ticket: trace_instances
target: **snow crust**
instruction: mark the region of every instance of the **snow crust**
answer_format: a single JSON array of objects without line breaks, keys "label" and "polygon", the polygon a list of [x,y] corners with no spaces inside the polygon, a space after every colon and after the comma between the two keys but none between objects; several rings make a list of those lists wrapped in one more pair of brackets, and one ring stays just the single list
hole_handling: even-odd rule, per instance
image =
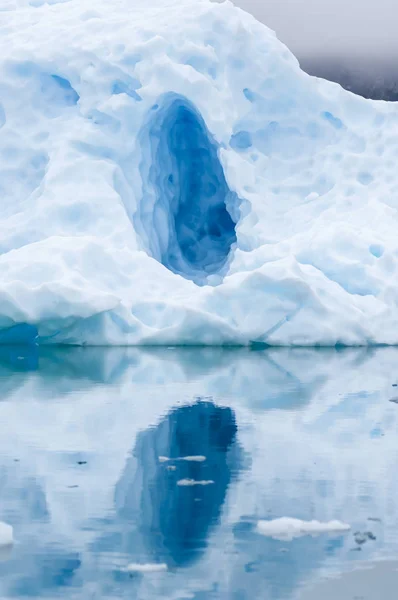
[{"label": "snow crust", "polygon": [[214,5],[207,0],[96,0],[4,0],[0,12],[0,343],[167,345],[200,344],[338,345],[398,344],[398,216],[398,106],[365,100],[341,89],[338,85],[307,76],[271,31],[229,2]]},{"label": "snow crust", "polygon": [[338,533],[350,531],[350,526],[346,524],[336,520],[323,523],[315,520],[311,521],[305,521],[298,519],[286,517],[270,520],[260,520],[257,524],[257,531],[261,534],[276,539],[289,541],[297,537],[308,535],[314,536],[324,533]]}]

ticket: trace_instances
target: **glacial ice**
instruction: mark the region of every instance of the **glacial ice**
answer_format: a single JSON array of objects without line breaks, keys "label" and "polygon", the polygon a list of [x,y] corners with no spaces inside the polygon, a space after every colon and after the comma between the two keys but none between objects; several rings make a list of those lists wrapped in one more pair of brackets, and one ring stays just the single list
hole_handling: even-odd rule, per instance
[{"label": "glacial ice", "polygon": [[334,84],[305,75],[290,52],[269,29],[229,2],[214,4],[206,0],[96,0],[4,0],[0,13],[0,343],[123,345],[359,345],[398,344],[398,239],[396,234],[398,221],[398,107],[394,104],[364,100]]},{"label": "glacial ice", "polygon": [[133,220],[144,227],[151,255],[169,269],[200,284],[206,283],[209,274],[220,273],[236,240],[235,225],[227,208],[238,205],[237,196],[228,189],[222,168],[217,156],[217,149],[208,136],[205,125],[195,109],[187,104],[186,100],[171,95],[163,104],[149,130],[147,143],[151,146],[150,160],[143,166],[147,176],[142,179],[149,182],[141,201],[142,206]]}]

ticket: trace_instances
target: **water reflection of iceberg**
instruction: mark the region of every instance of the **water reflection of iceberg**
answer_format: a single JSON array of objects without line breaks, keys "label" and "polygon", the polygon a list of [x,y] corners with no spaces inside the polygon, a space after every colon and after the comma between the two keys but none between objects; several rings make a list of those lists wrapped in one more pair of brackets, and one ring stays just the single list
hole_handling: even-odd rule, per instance
[{"label": "water reflection of iceberg", "polygon": [[[308,349],[277,349],[258,351],[246,348],[182,348],[167,349],[71,347],[0,346],[0,378],[4,387],[12,393],[18,387],[29,381],[41,387],[36,394],[41,397],[52,397],[55,385],[59,396],[74,391],[88,390],[94,386],[118,386],[126,384],[138,387],[153,385],[194,386],[191,396],[231,397],[245,400],[255,410],[278,408],[285,409],[306,405],[327,380],[330,371],[335,371],[337,361],[346,363],[334,349],[319,351]],[[348,349],[346,359],[350,358]]]},{"label": "water reflection of iceberg", "polygon": [[[395,348],[345,350],[275,349],[254,352],[247,349],[134,349],[5,347],[0,349],[0,420],[4,425],[0,439],[0,518],[14,526],[18,543],[8,561],[0,564],[0,598],[30,596],[89,598],[93,589],[98,597],[155,598],[177,597],[212,598],[294,598],[297,590],[335,567],[340,569],[382,553],[387,557],[395,554],[398,541],[395,481],[397,406],[387,401],[395,393],[397,352]],[[361,531],[370,526],[378,540],[366,543],[361,552],[352,552],[354,537],[301,538],[288,545],[253,534],[252,524],[258,518],[275,518],[285,515],[310,520],[339,518]],[[123,570],[129,562],[164,562],[169,565],[169,572],[152,576],[130,575]],[[177,487],[178,479],[214,480],[219,486]],[[159,461],[159,457],[180,458],[184,455],[206,455],[206,462]],[[250,458],[250,468],[241,471],[240,444]],[[368,517],[382,517],[383,523],[367,522]],[[76,464],[78,457],[88,461],[83,467]],[[212,400],[191,401],[198,396]],[[382,432],[375,438],[375,426]]]},{"label": "water reflection of iceberg", "polygon": [[[51,597],[68,588],[79,574],[81,559],[80,553],[70,548],[67,539],[62,539],[58,531],[51,528],[51,515],[46,496],[45,490],[36,478],[27,472],[17,464],[13,463],[8,468],[0,466],[0,488],[2,515],[11,522],[17,521],[16,530],[16,541],[13,547],[0,549],[0,580],[2,584],[0,591],[0,598]],[[61,542],[66,542],[64,547]]]},{"label": "water reflection of iceberg", "polygon": [[[157,426],[140,433],[133,452],[116,487],[116,506],[118,518],[125,523],[135,523],[137,528],[136,535],[132,536],[123,550],[131,555],[133,560],[142,560],[141,550],[153,560],[166,563],[170,566],[185,566],[197,558],[207,546],[209,533],[212,527],[219,519],[229,484],[239,468],[238,446],[236,441],[237,425],[232,409],[216,406],[212,401],[198,401],[193,404],[173,410],[166,415]],[[182,480],[207,482],[209,485],[177,485]],[[134,539],[138,533],[143,545],[137,556],[137,546]],[[181,460],[182,457],[204,456],[206,460]],[[161,460],[167,456],[170,460]]]}]

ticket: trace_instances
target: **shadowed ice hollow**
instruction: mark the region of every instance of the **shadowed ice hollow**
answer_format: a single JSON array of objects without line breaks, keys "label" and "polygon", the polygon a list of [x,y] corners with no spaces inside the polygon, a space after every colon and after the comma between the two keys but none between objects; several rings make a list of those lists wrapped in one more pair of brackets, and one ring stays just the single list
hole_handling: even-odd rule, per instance
[{"label": "shadowed ice hollow", "polygon": [[238,207],[237,195],[229,191],[217,153],[217,145],[211,137],[202,118],[185,98],[172,96],[164,101],[162,108],[156,107],[146,135],[151,147],[151,160],[148,164],[144,163],[143,168],[148,179],[147,187],[135,219],[140,219],[146,232],[151,254],[170,270],[200,284],[206,283],[206,276],[222,272],[236,239],[235,224],[227,207],[236,215]]}]

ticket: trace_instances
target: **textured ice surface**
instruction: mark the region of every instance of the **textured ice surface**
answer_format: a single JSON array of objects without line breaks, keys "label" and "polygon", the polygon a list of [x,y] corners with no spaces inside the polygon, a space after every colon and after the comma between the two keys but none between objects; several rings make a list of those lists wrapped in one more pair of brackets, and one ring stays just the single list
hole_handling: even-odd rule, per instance
[{"label": "textured ice surface", "polygon": [[398,106],[386,103],[367,101],[342,90],[338,85],[304,75],[294,57],[266,27],[228,2],[214,5],[206,0],[112,0],[5,0],[0,10],[0,343],[25,342],[84,344],[229,344],[312,345],[398,343],[398,214]]}]

